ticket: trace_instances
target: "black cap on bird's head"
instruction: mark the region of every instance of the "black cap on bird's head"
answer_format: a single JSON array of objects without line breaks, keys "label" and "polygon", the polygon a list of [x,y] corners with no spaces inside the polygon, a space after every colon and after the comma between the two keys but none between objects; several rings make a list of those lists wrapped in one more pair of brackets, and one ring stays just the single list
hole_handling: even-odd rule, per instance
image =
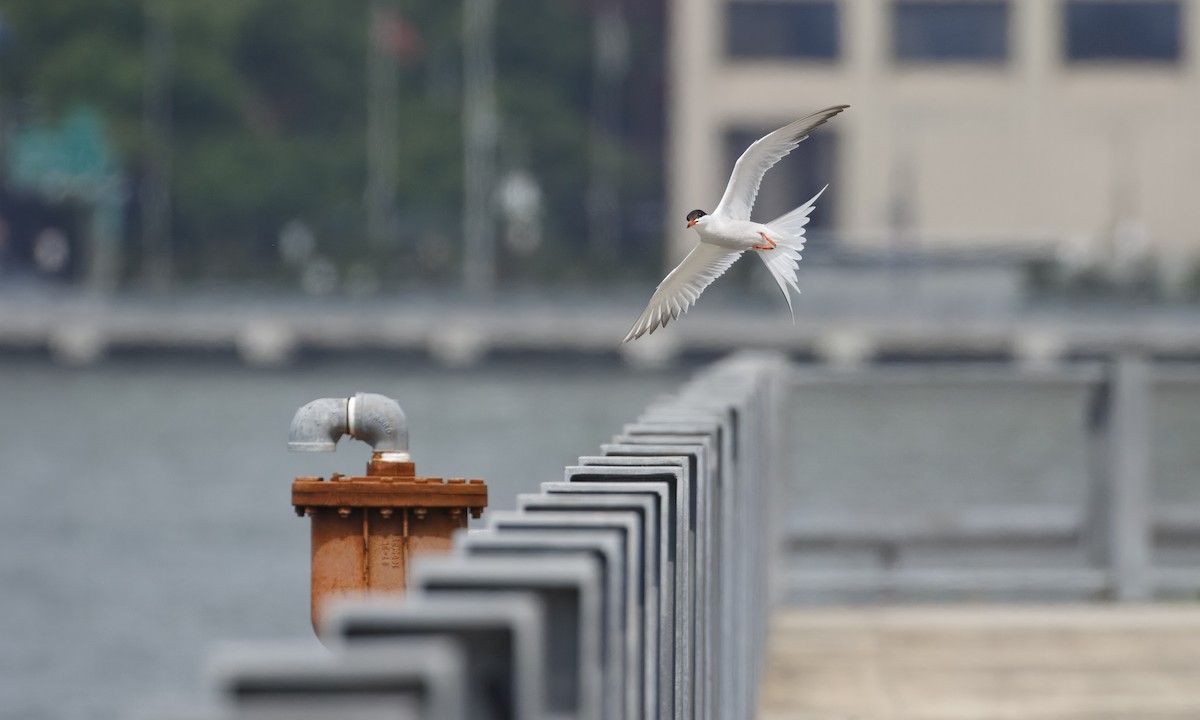
[{"label": "black cap on bird's head", "polygon": [[705,211],[697,209],[688,213],[686,218],[687,222],[687,227],[689,228],[693,227],[700,218],[708,215]]}]

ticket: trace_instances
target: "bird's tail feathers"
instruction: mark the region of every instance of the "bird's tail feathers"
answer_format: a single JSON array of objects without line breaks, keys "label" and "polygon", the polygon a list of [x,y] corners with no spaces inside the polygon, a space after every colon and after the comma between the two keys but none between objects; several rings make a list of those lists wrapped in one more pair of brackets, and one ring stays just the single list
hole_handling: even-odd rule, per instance
[{"label": "bird's tail feathers", "polygon": [[796,271],[805,242],[805,229],[816,201],[829,185],[826,185],[815,195],[802,205],[766,224],[769,237],[778,245],[772,250],[757,253],[780,288],[787,302],[794,322],[794,313],[789,288],[799,294],[800,290],[797,284]]},{"label": "bird's tail feathers", "polygon": [[796,245],[795,249],[802,249],[804,242],[804,233],[817,200],[829,186],[826,185],[804,204],[767,223],[767,227],[792,241]]}]

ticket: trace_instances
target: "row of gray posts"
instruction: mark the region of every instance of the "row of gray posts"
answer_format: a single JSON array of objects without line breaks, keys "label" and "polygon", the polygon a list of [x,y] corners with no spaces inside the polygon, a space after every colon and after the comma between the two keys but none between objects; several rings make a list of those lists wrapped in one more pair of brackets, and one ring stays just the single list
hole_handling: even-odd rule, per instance
[{"label": "row of gray posts", "polygon": [[487,512],[484,527],[460,534],[450,555],[423,557],[413,564],[405,597],[343,605],[326,617],[321,637],[331,651],[263,647],[242,650],[217,662],[216,683],[223,718],[418,718],[496,720],[535,718],[720,720],[754,717],[765,635],[768,491],[777,467],[775,436],[785,362],[776,356],[737,355],[705,368],[677,394],[653,401],[641,417],[576,465],[567,467],[561,482],[544,483],[539,493],[520,496],[516,510]]}]

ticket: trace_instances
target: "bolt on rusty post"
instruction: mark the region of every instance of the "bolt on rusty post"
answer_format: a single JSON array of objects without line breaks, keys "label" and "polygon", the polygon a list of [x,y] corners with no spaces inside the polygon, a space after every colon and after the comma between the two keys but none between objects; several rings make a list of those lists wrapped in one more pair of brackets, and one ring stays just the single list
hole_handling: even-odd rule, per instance
[{"label": "bolt on rusty post", "polygon": [[449,480],[416,477],[413,462],[385,463],[373,458],[364,477],[341,476],[332,482],[310,477],[297,477],[292,486],[292,503],[298,514],[312,517],[312,621],[316,629],[326,603],[337,596],[402,592],[405,587],[406,574],[411,555],[427,552],[445,552],[450,549],[453,531],[467,526],[467,513],[478,519],[487,503],[487,489],[482,480]]},{"label": "bolt on rusty post", "polygon": [[[296,449],[332,450],[342,433],[370,441],[374,450],[365,476],[332,475],[328,481],[318,477],[297,477],[292,484],[292,503],[298,515],[311,517],[311,611],[314,630],[318,630],[322,613],[330,601],[338,597],[402,592],[406,585],[406,572],[413,554],[449,551],[455,529],[467,527],[467,513],[478,519],[487,504],[487,486],[480,480],[417,477],[407,449],[407,430],[403,413],[392,399],[361,394],[356,396],[360,417],[355,417],[355,402],[327,400],[315,401],[299,411],[293,422],[289,445]],[[318,423],[300,415],[313,405],[330,420]],[[337,402],[347,403],[345,423],[337,413]],[[371,414],[372,402],[384,409]],[[311,439],[315,436],[324,436],[320,442]]]}]

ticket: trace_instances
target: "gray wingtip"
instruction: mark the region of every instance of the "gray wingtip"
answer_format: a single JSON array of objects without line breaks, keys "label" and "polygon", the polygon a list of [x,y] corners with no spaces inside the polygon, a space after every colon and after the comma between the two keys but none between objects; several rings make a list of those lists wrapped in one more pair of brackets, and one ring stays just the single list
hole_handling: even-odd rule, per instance
[{"label": "gray wingtip", "polygon": [[834,117],[850,107],[847,103],[829,107],[815,112],[796,121],[791,126],[795,128],[793,140],[796,144],[808,138],[809,134],[823,125]]},{"label": "gray wingtip", "polygon": [[816,112],[809,116],[811,118],[818,118],[809,129],[815,129],[850,107],[847,103],[830,107]]}]

